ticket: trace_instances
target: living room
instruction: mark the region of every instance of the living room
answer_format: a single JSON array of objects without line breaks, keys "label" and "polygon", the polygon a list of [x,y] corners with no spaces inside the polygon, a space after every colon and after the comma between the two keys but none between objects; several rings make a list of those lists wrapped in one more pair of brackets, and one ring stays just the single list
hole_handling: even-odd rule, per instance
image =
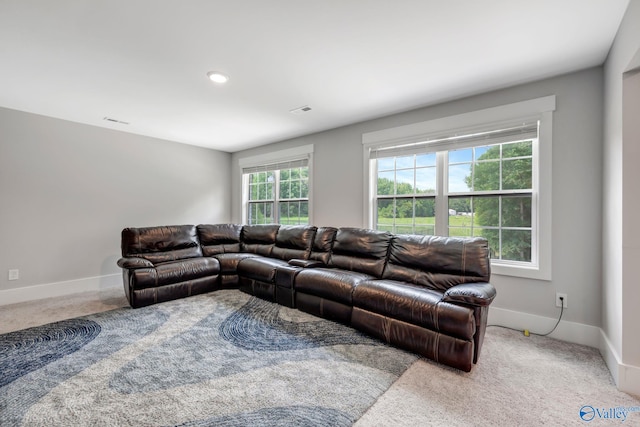
[{"label": "living room", "polygon": [[[106,116],[126,123],[130,118],[110,113],[119,106],[106,104],[97,125],[66,118],[64,108],[57,111],[55,99],[45,100],[39,110],[30,108],[27,100],[15,97],[16,78],[2,71],[4,95],[0,96],[0,192],[2,199],[0,230],[4,242],[0,258],[0,313],[8,306],[83,292],[122,289],[122,275],[116,263],[120,255],[120,232],[123,228],[176,224],[246,223],[243,193],[243,168],[263,158],[267,162],[306,152],[311,168],[309,223],[320,226],[371,227],[368,200],[369,181],[364,139],[386,131],[456,117],[554,96],[552,162],[541,166],[539,173],[551,181],[547,238],[548,271],[542,276],[493,272],[491,282],[498,291],[489,313],[489,323],[542,334],[554,328],[561,309],[555,305],[557,293],[567,295],[567,306],[551,338],[598,349],[618,391],[640,396],[640,342],[634,329],[639,320],[634,301],[640,300],[632,268],[639,251],[634,215],[640,207],[636,187],[639,131],[636,124],[640,57],[640,1],[616,2],[622,12],[605,55],[587,65],[556,74],[500,82],[501,76],[485,77],[487,90],[477,91],[462,89],[457,93],[436,93],[433,102],[415,101],[415,108],[382,110],[326,129],[304,132],[305,121],[323,111],[310,100],[311,111],[295,117],[298,134],[288,137],[272,136],[268,144],[257,145],[241,120],[220,125],[247,137],[238,149],[214,149],[182,143],[189,131],[177,126],[175,139],[148,131],[128,132],[134,125],[103,120]],[[23,43],[25,47],[34,41],[16,29],[21,23],[3,31],[3,63],[12,65],[17,55],[11,49]],[[77,86],[68,88],[91,99],[91,84],[80,69],[66,69],[77,76]],[[170,99],[158,99],[147,107],[163,122],[161,103]],[[204,81],[213,100],[230,87],[219,87]],[[40,52],[65,56],[64,50],[47,44]],[[38,84],[22,89],[37,98]],[[258,117],[254,123],[264,122],[265,133],[271,129],[267,118]],[[229,85],[242,79],[241,75],[230,73]],[[8,272],[18,270],[17,280],[10,280]],[[197,70],[206,81],[206,70]],[[149,85],[159,84],[151,75]],[[47,69],[28,70],[46,74]]]}]

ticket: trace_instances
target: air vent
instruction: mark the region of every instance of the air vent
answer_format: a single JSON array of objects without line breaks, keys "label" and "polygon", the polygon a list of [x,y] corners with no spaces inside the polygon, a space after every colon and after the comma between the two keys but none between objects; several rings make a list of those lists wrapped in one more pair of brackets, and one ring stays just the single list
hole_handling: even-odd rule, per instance
[{"label": "air vent", "polygon": [[123,121],[109,117],[104,116],[103,120],[126,125],[128,125],[131,123]]},{"label": "air vent", "polygon": [[312,110],[312,108],[308,106],[304,106],[290,110],[290,113],[298,115],[306,113]]}]

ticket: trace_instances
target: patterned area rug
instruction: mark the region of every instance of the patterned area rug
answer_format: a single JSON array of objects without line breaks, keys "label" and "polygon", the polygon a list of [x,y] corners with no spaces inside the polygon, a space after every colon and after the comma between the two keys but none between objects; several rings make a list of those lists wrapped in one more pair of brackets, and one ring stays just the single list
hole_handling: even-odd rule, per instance
[{"label": "patterned area rug", "polygon": [[255,298],[235,290],[226,290],[134,310],[121,309],[0,335],[0,426],[220,426],[268,425],[273,426],[352,425],[398,377],[417,359],[415,355],[387,346],[348,327]]}]

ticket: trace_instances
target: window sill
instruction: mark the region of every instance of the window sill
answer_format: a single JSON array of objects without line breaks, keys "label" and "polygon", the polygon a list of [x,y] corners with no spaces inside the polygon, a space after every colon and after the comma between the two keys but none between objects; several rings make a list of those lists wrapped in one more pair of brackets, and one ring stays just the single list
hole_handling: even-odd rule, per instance
[{"label": "window sill", "polygon": [[492,261],[491,264],[491,269],[492,275],[508,276],[522,278],[549,281],[551,280],[551,272],[547,269],[543,269],[537,266],[514,265]]}]

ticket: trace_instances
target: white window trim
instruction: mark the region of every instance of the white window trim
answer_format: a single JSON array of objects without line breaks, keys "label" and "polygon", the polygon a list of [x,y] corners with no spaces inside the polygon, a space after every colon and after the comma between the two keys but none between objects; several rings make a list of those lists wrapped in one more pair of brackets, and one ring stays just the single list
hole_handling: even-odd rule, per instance
[{"label": "white window trim", "polygon": [[309,224],[313,224],[313,161],[314,145],[311,144],[267,153],[260,155],[244,157],[239,159],[238,163],[240,171],[241,193],[242,193],[240,210],[242,215],[241,221],[244,223],[247,219],[248,199],[249,196],[246,190],[248,187],[248,176],[243,175],[243,169],[253,167],[273,165],[289,161],[308,159],[308,169],[309,175],[308,186],[309,190],[308,197]]},{"label": "white window trim", "polygon": [[505,261],[492,261],[492,274],[551,281],[552,265],[552,142],[553,114],[556,107],[556,97],[553,95],[485,109],[378,131],[362,134],[363,154],[363,175],[365,186],[363,205],[363,220],[371,229],[375,223],[373,206],[375,198],[375,171],[370,166],[370,153],[372,149],[423,142],[445,133],[460,132],[470,128],[490,127],[503,122],[510,122],[522,119],[539,118],[540,122],[538,140],[538,164],[533,169],[533,179],[537,184],[537,199],[531,203],[537,203],[537,211],[533,212],[532,220],[535,224],[536,235],[534,244],[537,248],[537,263],[530,266],[515,265]]}]

